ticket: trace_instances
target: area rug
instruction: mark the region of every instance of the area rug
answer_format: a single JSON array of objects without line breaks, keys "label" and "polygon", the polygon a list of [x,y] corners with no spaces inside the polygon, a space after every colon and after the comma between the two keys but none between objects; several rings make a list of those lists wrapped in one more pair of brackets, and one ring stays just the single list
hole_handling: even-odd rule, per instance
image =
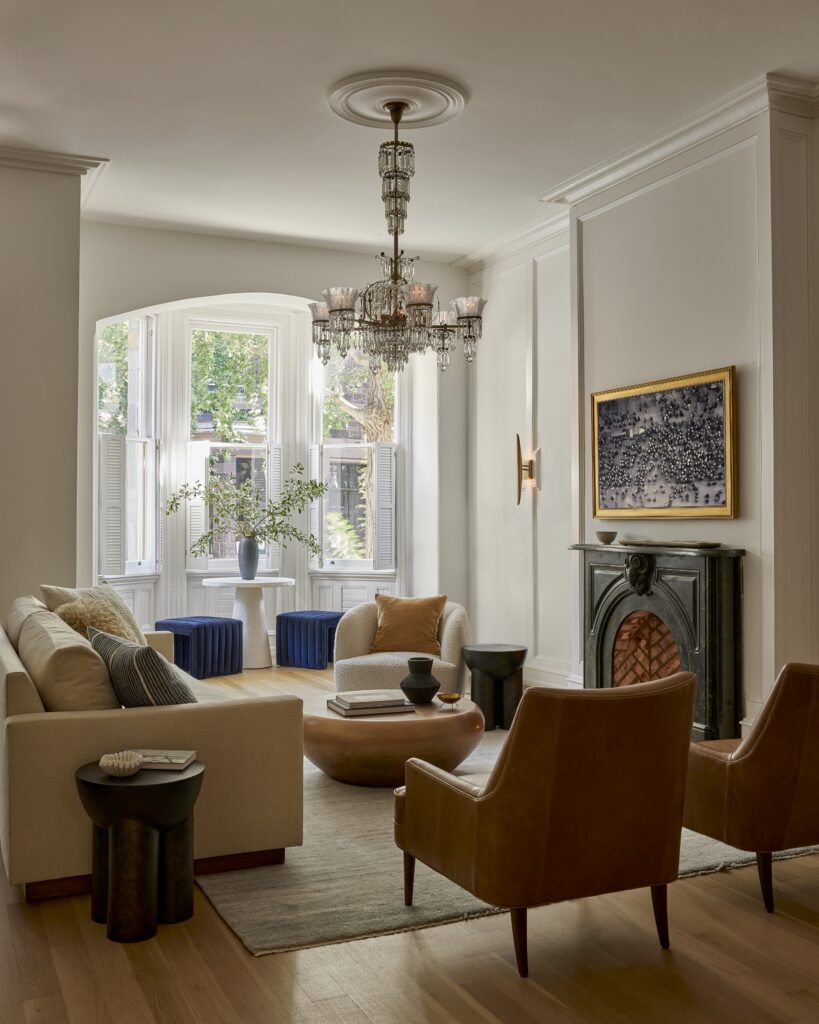
[{"label": "area rug", "polygon": [[[442,876],[417,862],[414,907],[404,907],[402,854],[394,845],[392,834],[392,790],[362,788],[333,781],[305,761],[304,794],[304,846],[288,850],[285,865],[198,877],[196,881],[221,917],[250,952],[257,956],[422,928],[502,912],[474,898]],[[710,873],[752,863],[755,857],[684,829],[679,876]],[[472,756],[458,770],[458,774],[485,775],[490,772],[507,733],[501,731],[488,733]]]}]

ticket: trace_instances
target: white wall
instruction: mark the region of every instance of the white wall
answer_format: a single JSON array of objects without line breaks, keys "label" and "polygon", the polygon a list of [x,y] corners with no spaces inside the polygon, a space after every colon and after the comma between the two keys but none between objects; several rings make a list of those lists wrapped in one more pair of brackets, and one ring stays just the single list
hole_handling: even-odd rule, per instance
[{"label": "white wall", "polygon": [[[470,282],[472,292],[487,297],[483,336],[472,374],[470,401],[470,560],[475,641],[520,643],[527,645],[526,681],[564,684],[571,668],[570,644],[572,508],[571,422],[573,373],[570,304],[570,257],[566,226],[520,252],[474,269]],[[520,434],[524,457],[539,447],[539,488],[526,484],[520,506],[516,504],[515,434]]]},{"label": "white wall", "polygon": [[2,312],[2,368],[0,372],[0,420],[4,437],[3,480],[0,486],[0,532],[6,541],[0,580],[0,612],[2,616],[15,596],[38,592],[39,583],[72,584],[75,576],[76,493],[77,348],[76,344],[80,178],[74,174],[5,167],[0,159],[0,308]]},{"label": "white wall", "polygon": [[[94,326],[99,319],[165,302],[210,295],[271,292],[318,298],[323,288],[335,284],[362,284],[377,276],[377,264],[370,254],[98,223],[82,223],[80,279],[80,418],[78,446],[78,517],[77,540],[78,574],[81,581],[89,581],[93,560],[91,546],[93,399],[92,361]],[[429,373],[419,374],[422,388],[440,389],[446,400],[437,404],[442,418],[431,441],[411,452],[412,458],[431,460],[438,479],[435,511],[445,510],[442,524],[466,522],[466,429],[456,425],[465,421],[465,370],[455,365],[444,382]],[[435,590],[445,588],[456,601],[465,591],[467,549],[465,531],[458,530],[444,540],[445,554],[435,572]],[[466,274],[448,265],[424,260],[419,267],[419,278],[437,282],[442,306],[466,289]],[[423,519],[413,522],[413,530],[424,536],[428,525]]]}]

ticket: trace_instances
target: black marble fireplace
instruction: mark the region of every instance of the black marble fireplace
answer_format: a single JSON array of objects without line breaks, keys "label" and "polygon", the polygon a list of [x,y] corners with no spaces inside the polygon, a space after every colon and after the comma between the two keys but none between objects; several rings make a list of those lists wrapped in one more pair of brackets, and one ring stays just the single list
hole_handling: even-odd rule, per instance
[{"label": "black marble fireplace", "polygon": [[572,546],[582,552],[584,593],[584,687],[603,687],[625,685],[688,670],[697,675],[699,683],[692,738],[696,740],[739,737],[739,722],[742,712],[742,549],[638,546],[610,546],[583,544]]}]

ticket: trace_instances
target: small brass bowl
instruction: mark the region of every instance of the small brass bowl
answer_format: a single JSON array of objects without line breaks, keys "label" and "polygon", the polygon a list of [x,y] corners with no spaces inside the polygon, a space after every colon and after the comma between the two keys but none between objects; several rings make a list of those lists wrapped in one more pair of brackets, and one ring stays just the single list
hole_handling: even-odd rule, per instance
[{"label": "small brass bowl", "polygon": [[445,692],[437,694],[438,699],[445,705],[449,705],[450,709],[454,709],[457,704],[463,697],[463,693]]}]

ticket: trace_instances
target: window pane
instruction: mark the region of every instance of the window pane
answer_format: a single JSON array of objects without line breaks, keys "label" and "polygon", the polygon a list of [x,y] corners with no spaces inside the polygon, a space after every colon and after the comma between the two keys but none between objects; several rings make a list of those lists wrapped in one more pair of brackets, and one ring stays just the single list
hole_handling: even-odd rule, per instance
[{"label": "window pane", "polygon": [[[239,485],[250,479],[256,488],[265,496],[267,488],[266,471],[266,448],[234,448],[221,446],[211,448],[210,463],[210,472],[221,477],[230,477]],[[237,537],[232,531],[214,535],[209,555],[215,559],[237,559]],[[265,553],[266,545],[260,544],[260,551]],[[212,528],[212,511],[209,524]]]},{"label": "window pane", "polygon": [[143,431],[142,386],[143,366],[145,357],[143,341],[143,321],[123,321],[108,325],[101,330],[98,337],[98,428],[100,432],[137,437],[145,436],[149,431]]},{"label": "window pane", "polygon": [[372,558],[373,523],[372,488],[372,451],[366,446],[335,446],[324,448],[323,478],[328,487],[324,500],[324,553],[326,559],[363,560]]},{"label": "window pane", "polygon": [[195,329],[192,333],[191,394],[191,437],[195,439],[231,442],[253,443],[267,441],[269,336],[265,335]]},{"label": "window pane", "polygon": [[324,444],[341,444],[358,441],[370,442],[393,441],[395,434],[395,407],[396,375],[382,366],[373,369],[366,358],[351,352],[344,360],[335,352],[324,370],[323,425],[322,433]]},{"label": "window pane", "polygon": [[98,428],[101,433],[126,435],[128,422],[128,321],[107,325],[100,331],[98,339]]}]

